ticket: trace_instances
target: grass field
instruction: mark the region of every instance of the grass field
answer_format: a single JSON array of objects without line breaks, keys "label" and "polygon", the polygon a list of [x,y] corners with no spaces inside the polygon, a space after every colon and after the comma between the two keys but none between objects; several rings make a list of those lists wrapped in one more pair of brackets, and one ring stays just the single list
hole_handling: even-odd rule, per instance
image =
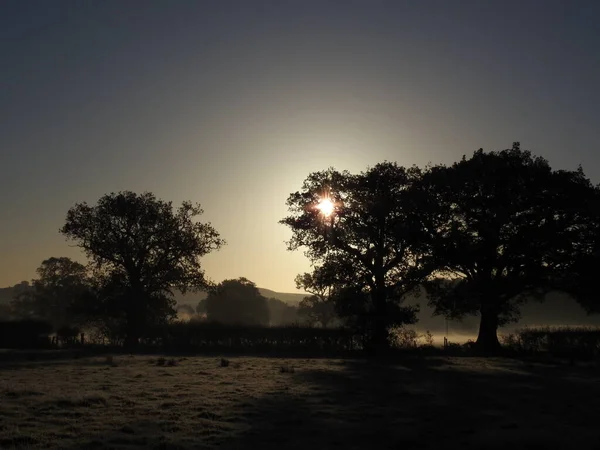
[{"label": "grass field", "polygon": [[157,365],[157,356],[116,356],[112,361],[106,357],[3,363],[0,367],[0,448],[123,449],[143,448],[182,449],[205,448],[289,449],[446,448],[572,448],[577,449],[600,448],[600,428],[598,420],[600,401],[600,373],[596,367],[538,364],[505,359],[451,358],[440,357],[410,358],[398,363],[380,363],[349,360],[251,358],[231,358],[229,366],[223,367],[219,358],[198,357],[176,358],[171,365]]}]

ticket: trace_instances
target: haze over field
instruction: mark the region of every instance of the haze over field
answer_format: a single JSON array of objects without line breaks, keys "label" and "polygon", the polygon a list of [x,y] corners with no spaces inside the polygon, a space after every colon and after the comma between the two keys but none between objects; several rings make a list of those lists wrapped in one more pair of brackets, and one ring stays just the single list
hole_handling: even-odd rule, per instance
[{"label": "haze over field", "polygon": [[67,211],[75,202],[95,203],[104,193],[122,190],[151,191],[164,200],[201,202],[208,219],[229,243],[219,251],[207,255],[203,263],[209,277],[217,281],[242,276],[278,292],[295,292],[294,276],[310,268],[302,252],[286,252],[284,242],[291,232],[276,222],[286,215],[285,201],[310,172],[332,166],[357,172],[386,159],[403,164],[449,163],[478,148],[501,149],[516,139],[557,168],[575,169],[581,163],[594,183],[600,180],[597,125],[600,121],[600,55],[598,51],[599,2],[529,1],[324,2],[318,1],[146,2],[60,2],[8,0],[0,5],[0,188],[0,287],[31,279],[42,259],[55,255],[83,259],[79,250],[67,244],[58,232]]}]

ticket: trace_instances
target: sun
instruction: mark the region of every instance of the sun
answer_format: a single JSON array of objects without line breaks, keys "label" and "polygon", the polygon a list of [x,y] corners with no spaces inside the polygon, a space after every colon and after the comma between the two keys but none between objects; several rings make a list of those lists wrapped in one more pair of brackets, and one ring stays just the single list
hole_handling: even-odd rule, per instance
[{"label": "sun", "polygon": [[333,202],[328,198],[323,198],[325,199],[321,199],[317,207],[324,216],[328,217],[334,212],[335,206]]}]

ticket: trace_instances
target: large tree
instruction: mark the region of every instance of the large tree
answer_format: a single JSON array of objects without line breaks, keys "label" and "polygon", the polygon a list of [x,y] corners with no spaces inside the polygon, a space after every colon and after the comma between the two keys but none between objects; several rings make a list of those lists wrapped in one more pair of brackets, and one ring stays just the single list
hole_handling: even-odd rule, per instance
[{"label": "large tree", "polygon": [[255,325],[268,326],[270,320],[269,309],[267,300],[260,292],[254,283],[245,278],[242,278],[225,280],[211,290],[206,300],[206,312],[208,320],[226,324],[241,325]]},{"label": "large tree", "polygon": [[77,204],[68,211],[65,225],[60,230],[67,238],[75,241],[95,265],[97,278],[101,280],[103,307],[97,311],[109,311],[111,316],[123,318],[127,344],[135,344],[149,325],[175,315],[173,290],[177,289],[183,292],[207,287],[207,281],[199,259],[212,251],[220,248],[224,243],[217,232],[210,224],[197,221],[196,217],[204,213],[200,206],[185,201],[176,210],[171,203],[158,199],[151,193],[138,194],[126,191],[104,195],[94,207],[84,203]]},{"label": "large tree", "polygon": [[37,270],[38,278],[33,280],[29,286],[18,291],[11,305],[16,316],[23,318],[32,318],[39,319],[49,322],[56,331],[61,327],[77,325],[81,318],[78,314],[78,305],[84,296],[89,295],[91,287],[89,274],[87,268],[82,264],[65,257],[52,257],[43,261]]},{"label": "large tree", "polygon": [[437,204],[417,185],[423,173],[416,167],[406,168],[386,161],[356,175],[331,169],[310,174],[304,182],[301,190],[290,195],[287,202],[291,215],[280,221],[290,227],[293,233],[288,245],[289,250],[306,249],[305,253],[313,265],[325,265],[334,269],[336,283],[367,294],[370,300],[363,313],[369,316],[370,348],[376,352],[385,350],[389,344],[387,331],[394,321],[406,315],[392,313],[407,294],[415,290],[431,273],[435,267],[430,259],[429,243],[439,221]]},{"label": "large tree", "polygon": [[442,278],[427,284],[428,296],[437,313],[452,317],[459,317],[469,314],[480,314],[480,325],[477,343],[482,352],[492,353],[500,348],[497,336],[497,327],[518,319],[521,305],[531,298],[543,300],[547,292],[558,287],[580,254],[582,230],[590,226],[589,203],[597,193],[581,170],[571,171],[553,171],[546,160],[523,150],[516,142],[511,149],[486,153],[481,149],[448,167],[442,166],[432,167],[422,182],[448,212],[448,222],[438,235],[435,247],[435,254],[440,265]]}]

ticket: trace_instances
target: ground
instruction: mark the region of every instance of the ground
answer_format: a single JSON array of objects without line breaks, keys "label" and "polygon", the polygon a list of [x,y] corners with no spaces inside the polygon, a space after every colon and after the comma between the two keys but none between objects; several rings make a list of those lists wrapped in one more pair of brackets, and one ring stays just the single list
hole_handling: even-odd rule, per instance
[{"label": "ground", "polygon": [[319,359],[229,358],[229,365],[214,357],[175,358],[171,365],[157,365],[158,357],[121,355],[113,358],[100,357],[44,361],[0,362],[0,448],[121,449],[145,448],[180,449],[211,448],[234,449],[315,449],[504,448],[510,445],[520,448],[600,448],[597,414],[600,404],[600,373],[597,368],[565,364],[553,365],[504,359],[494,359],[431,357],[409,358],[393,363]]}]

